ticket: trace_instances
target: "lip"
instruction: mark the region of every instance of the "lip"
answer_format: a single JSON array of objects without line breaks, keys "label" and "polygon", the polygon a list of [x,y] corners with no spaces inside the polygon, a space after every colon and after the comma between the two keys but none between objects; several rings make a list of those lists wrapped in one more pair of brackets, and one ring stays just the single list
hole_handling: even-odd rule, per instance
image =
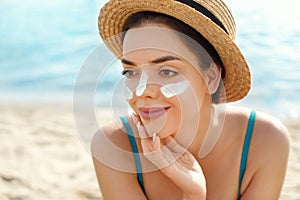
[{"label": "lip", "polygon": [[170,107],[142,107],[138,108],[140,116],[145,120],[153,120],[158,118],[165,114]]}]

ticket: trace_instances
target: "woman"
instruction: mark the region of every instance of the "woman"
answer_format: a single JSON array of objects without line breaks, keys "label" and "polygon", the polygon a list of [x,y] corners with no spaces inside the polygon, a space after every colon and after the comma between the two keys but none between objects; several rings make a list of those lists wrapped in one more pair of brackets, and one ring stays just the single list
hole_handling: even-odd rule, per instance
[{"label": "woman", "polygon": [[102,9],[99,18],[99,26],[100,34],[107,45],[121,61],[124,69],[122,73],[125,77],[124,89],[126,98],[134,114],[121,117],[122,127],[114,122],[106,125],[93,137],[92,150],[97,177],[104,199],[246,199],[260,199],[271,200],[279,198],[285,174],[289,151],[289,139],[287,129],[277,120],[267,115],[244,108],[229,106],[225,102],[232,102],[245,97],[250,88],[250,75],[247,64],[239,49],[234,43],[235,25],[230,11],[222,1],[148,0],[111,0]]}]

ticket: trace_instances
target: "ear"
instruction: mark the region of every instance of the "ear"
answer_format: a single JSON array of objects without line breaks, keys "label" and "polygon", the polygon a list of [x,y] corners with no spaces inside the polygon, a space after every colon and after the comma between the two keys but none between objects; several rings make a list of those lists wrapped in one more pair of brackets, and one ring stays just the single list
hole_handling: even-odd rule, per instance
[{"label": "ear", "polygon": [[210,94],[214,94],[217,90],[218,89],[221,78],[221,69],[217,67],[217,65],[213,62],[212,62],[208,70],[205,71],[205,79],[208,89],[208,90]]}]

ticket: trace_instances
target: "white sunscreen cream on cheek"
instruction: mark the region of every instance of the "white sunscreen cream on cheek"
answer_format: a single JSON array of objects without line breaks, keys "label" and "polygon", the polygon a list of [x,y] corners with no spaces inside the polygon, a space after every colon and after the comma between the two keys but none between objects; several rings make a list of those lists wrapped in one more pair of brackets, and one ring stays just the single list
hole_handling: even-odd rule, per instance
[{"label": "white sunscreen cream on cheek", "polygon": [[167,84],[161,87],[160,90],[163,95],[167,98],[170,98],[174,96],[179,95],[186,91],[188,89],[189,85],[188,81],[184,80],[176,83]]},{"label": "white sunscreen cream on cheek", "polygon": [[142,74],[138,85],[136,89],[136,95],[138,96],[142,96],[142,95],[144,92],[147,86],[147,78],[148,80],[147,74],[146,72],[142,72]]}]

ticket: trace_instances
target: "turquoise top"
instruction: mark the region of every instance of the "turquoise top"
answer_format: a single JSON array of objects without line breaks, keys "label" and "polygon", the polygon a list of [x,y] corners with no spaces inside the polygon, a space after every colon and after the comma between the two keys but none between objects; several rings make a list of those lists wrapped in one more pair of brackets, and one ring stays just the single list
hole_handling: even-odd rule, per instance
[{"label": "turquoise top", "polygon": [[[240,166],[239,180],[238,193],[238,199],[242,198],[241,197],[241,185],[246,168],[250,143],[252,135],[254,125],[256,116],[256,112],[252,111],[249,118],[248,123],[246,134],[244,141]],[[136,142],[132,131],[125,117],[121,117],[120,119],[121,119],[125,127],[128,134],[128,136],[132,149],[136,167],[138,181],[143,191],[144,191],[144,187],[142,173],[142,169],[140,159]]]}]

